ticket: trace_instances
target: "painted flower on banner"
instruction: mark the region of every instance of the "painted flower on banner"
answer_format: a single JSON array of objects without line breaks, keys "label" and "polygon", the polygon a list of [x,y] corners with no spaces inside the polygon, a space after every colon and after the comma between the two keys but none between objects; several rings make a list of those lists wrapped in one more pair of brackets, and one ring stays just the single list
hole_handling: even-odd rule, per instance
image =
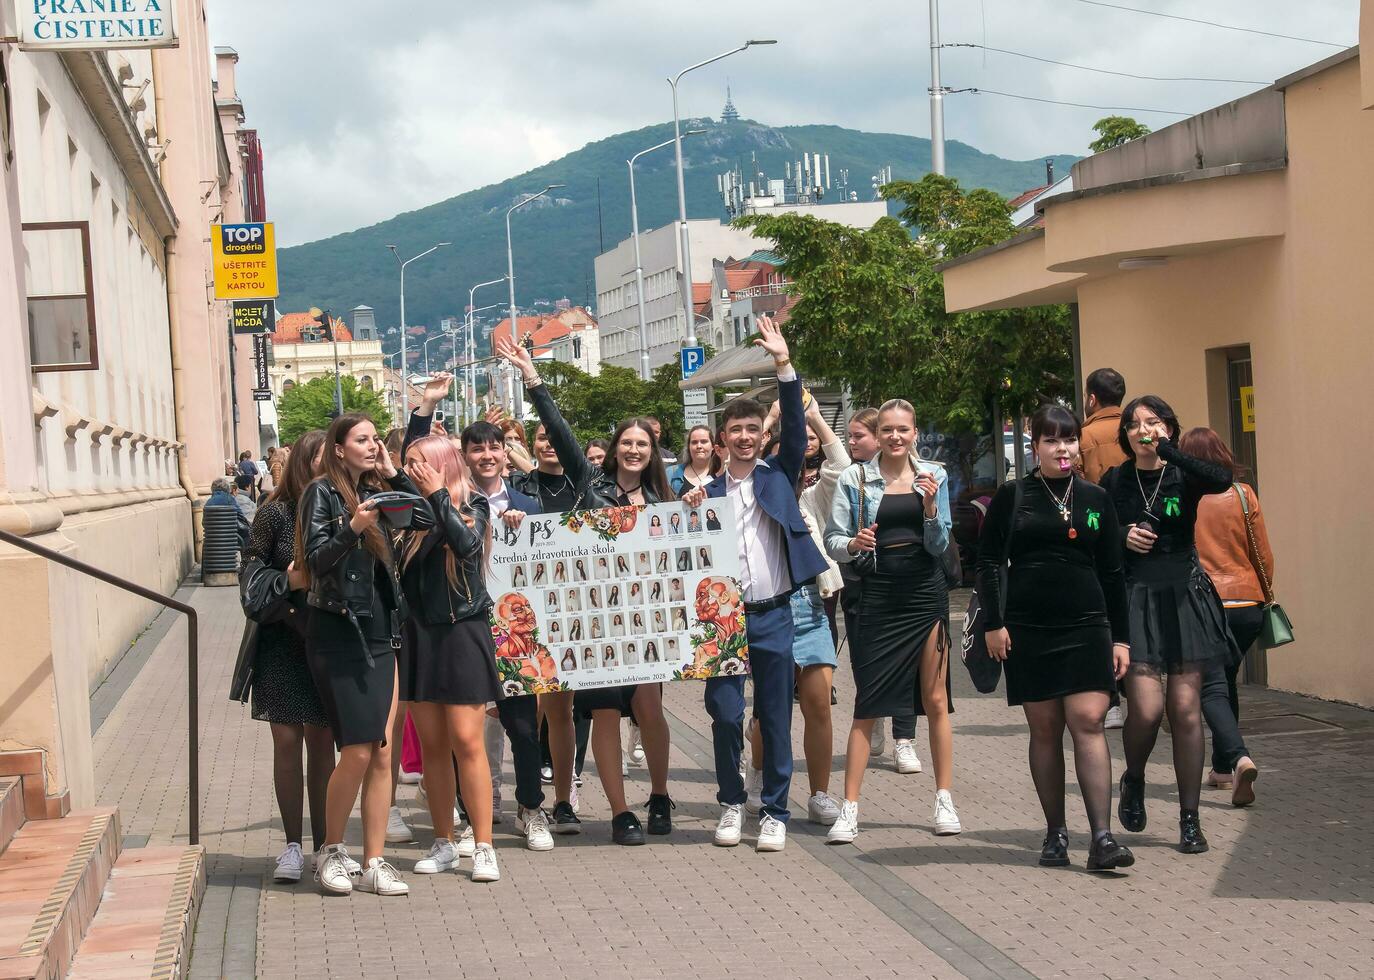
[{"label": "painted flower on banner", "polygon": [[691,636],[694,658],[692,663],[675,672],[675,679],[700,679],[709,677],[742,675],[748,672],[748,649],[744,605],[738,580],[721,576],[710,576],[698,583],[695,594],[696,627]]},{"label": "painted flower on banner", "polygon": [[580,533],[583,528],[588,528],[603,541],[615,541],[621,534],[631,530],[637,525],[639,508],[635,506],[623,506],[596,510],[570,511],[563,514],[560,520],[562,526],[575,533]]}]

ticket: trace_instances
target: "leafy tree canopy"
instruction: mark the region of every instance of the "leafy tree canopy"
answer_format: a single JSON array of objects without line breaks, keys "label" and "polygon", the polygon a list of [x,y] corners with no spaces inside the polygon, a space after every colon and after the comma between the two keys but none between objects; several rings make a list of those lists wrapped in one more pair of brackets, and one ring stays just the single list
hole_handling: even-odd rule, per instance
[{"label": "leafy tree canopy", "polygon": [[1108,116],[1097,121],[1091,128],[1100,136],[1088,145],[1095,154],[1149,134],[1151,130],[1148,126],[1126,116]]},{"label": "leafy tree canopy", "polygon": [[[279,434],[282,444],[293,443],[301,434],[312,429],[326,429],[331,422],[335,404],[335,386],[334,375],[330,374],[293,387],[285,391],[278,403]],[[373,419],[379,433],[384,434],[392,426],[392,417],[378,391],[361,385],[352,376],[344,376],[341,380],[344,412],[362,412]]]}]

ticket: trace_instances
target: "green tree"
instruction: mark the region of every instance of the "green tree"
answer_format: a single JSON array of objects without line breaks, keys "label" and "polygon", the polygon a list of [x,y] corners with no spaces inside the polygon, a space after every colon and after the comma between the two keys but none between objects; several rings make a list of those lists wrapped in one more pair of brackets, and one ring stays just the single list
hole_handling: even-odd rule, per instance
[{"label": "green tree", "polygon": [[1107,116],[1093,124],[1092,129],[1100,135],[1088,145],[1095,154],[1149,134],[1151,130],[1148,126],[1126,116]]},{"label": "green tree", "polygon": [[[282,396],[278,404],[279,433],[282,443],[292,443],[307,430],[328,428],[335,405],[335,377],[331,374],[290,388]],[[352,376],[344,376],[341,380],[344,412],[362,412],[373,419],[379,433],[384,434],[392,426],[392,417],[378,391],[361,385]]]}]

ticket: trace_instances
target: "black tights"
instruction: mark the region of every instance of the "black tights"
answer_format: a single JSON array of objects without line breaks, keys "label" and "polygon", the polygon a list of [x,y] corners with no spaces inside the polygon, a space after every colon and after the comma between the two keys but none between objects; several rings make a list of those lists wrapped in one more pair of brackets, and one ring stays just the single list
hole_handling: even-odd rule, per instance
[{"label": "black tights", "polygon": [[1065,769],[1063,735],[1066,726],[1073,741],[1075,769],[1093,836],[1110,829],[1111,786],[1111,759],[1103,726],[1110,696],[1105,692],[1082,692],[1048,701],[1023,704],[1030,731],[1029,761],[1031,773],[1049,830],[1065,828]]},{"label": "black tights", "polygon": [[[318,851],[325,842],[325,802],[329,780],[335,765],[334,743],[330,729],[312,725],[270,723],[274,753],[274,787],[285,836],[288,843],[302,844],[303,828],[303,811],[307,788],[314,851]],[[306,772],[302,773],[302,747],[306,750]]]},{"label": "black tights", "polygon": [[1199,805],[1204,754],[1201,702],[1202,670],[1197,667],[1189,667],[1178,673],[1169,673],[1166,680],[1158,670],[1134,663],[1124,680],[1128,709],[1123,731],[1127,775],[1134,780],[1143,780],[1146,764],[1155,745],[1159,729],[1166,709],[1169,717],[1179,804],[1182,810],[1196,811]]}]

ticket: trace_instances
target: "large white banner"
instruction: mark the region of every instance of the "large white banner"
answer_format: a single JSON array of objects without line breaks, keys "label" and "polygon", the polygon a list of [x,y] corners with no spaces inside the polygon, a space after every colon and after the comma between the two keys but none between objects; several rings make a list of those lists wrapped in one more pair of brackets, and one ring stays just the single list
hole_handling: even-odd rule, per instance
[{"label": "large white banner", "polygon": [[488,587],[494,602],[491,619],[503,689],[508,696],[747,673],[748,654],[733,505],[728,499],[710,499],[694,511],[681,502],[528,516],[517,532],[498,525]]},{"label": "large white banner", "polygon": [[176,47],[177,41],[174,18],[175,0],[15,0],[20,47],[25,50],[93,50],[131,48]]}]

